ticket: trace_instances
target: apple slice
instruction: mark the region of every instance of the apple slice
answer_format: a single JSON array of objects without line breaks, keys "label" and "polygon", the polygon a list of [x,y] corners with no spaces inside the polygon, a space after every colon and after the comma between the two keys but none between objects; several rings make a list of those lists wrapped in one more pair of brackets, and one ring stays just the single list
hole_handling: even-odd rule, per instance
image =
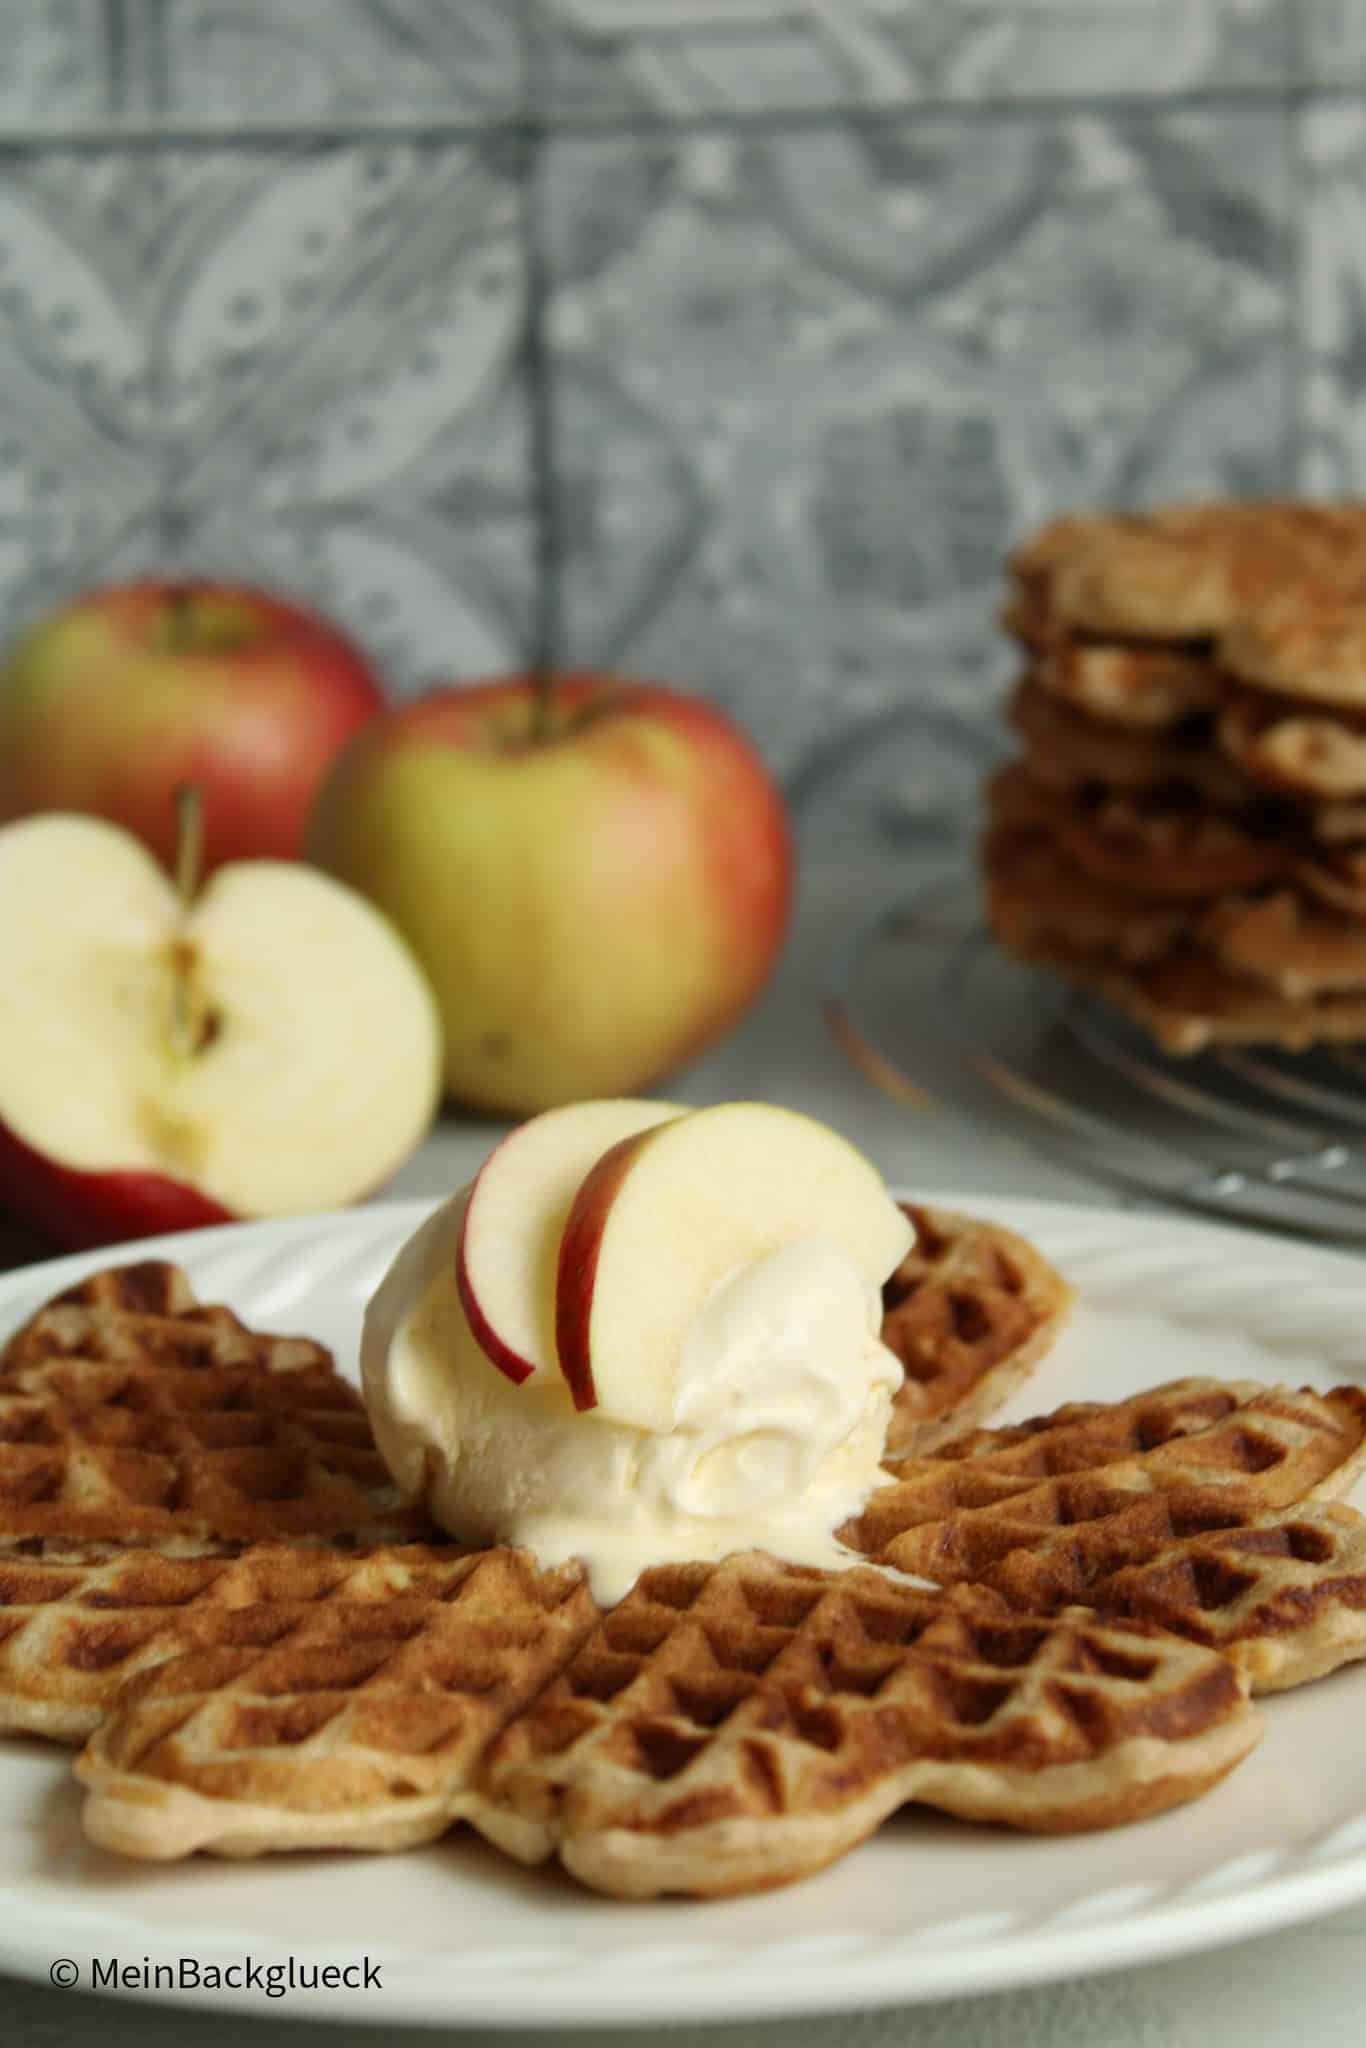
[{"label": "apple slice", "polygon": [[800,1114],[765,1104],[741,1103],[707,1108],[618,1142],[593,1165],[574,1198],[561,1239],[556,1286],[556,1337],[559,1361],[577,1409],[599,1406],[613,1419],[658,1431],[673,1427],[676,1382],[687,1329],[717,1285],[741,1265],[807,1236],[832,1240],[848,1254],[870,1290],[880,1285],[909,1249],[914,1234],[869,1161],[827,1127]]},{"label": "apple slice", "polygon": [[645,1100],[603,1099],[548,1110],[517,1127],[490,1155],[474,1181],[459,1234],[456,1265],[457,1286],[466,1318],[481,1350],[509,1379],[520,1384],[540,1370],[553,1369],[556,1362],[554,1311],[557,1263],[563,1226],[584,1176],[607,1148],[684,1113],[680,1106]]},{"label": "apple slice", "polygon": [[300,864],[260,860],[220,867],[197,897],[178,892],[144,848],[122,829],[92,818],[54,812],[0,829],[0,952],[7,978],[0,1014],[0,1189],[8,1205],[68,1243],[100,1243],[177,1223],[277,1214],[350,1202],[382,1181],[422,1138],[439,1099],[440,1041],[433,996],[403,943],[377,911],[345,887]]}]

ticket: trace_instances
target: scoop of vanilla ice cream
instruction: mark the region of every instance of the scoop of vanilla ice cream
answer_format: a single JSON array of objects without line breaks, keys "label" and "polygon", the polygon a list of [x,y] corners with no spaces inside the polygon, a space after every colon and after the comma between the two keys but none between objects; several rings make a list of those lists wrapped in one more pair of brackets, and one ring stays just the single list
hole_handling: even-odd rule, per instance
[{"label": "scoop of vanilla ice cream", "polygon": [[543,1370],[518,1386],[491,1364],[469,1329],[456,1286],[456,1248],[468,1190],[463,1190],[430,1218],[400,1253],[367,1309],[362,1344],[362,1384],[378,1444],[398,1484],[459,1541],[527,1545],[546,1566],[579,1556],[588,1566],[594,1596],[606,1606],[621,1598],[645,1566],[668,1561],[707,1560],[758,1547],[793,1562],[838,1567],[864,1562],[836,1542],[833,1533],[885,1478],[880,1463],[893,1395],[902,1382],[902,1367],[879,1340],[881,1305],[839,1245],[808,1237],[737,1268],[708,1299],[685,1337],[672,1430],[653,1433],[612,1419],[597,1408],[579,1413],[560,1374]]}]

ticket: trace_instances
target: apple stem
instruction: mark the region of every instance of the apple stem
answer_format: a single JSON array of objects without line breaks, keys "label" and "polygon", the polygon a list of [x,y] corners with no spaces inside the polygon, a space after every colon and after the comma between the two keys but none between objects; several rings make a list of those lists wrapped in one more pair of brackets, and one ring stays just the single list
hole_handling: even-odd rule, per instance
[{"label": "apple stem", "polygon": [[183,913],[189,910],[197,893],[202,867],[204,834],[202,793],[195,784],[178,786],[174,794],[177,822],[174,880]]}]

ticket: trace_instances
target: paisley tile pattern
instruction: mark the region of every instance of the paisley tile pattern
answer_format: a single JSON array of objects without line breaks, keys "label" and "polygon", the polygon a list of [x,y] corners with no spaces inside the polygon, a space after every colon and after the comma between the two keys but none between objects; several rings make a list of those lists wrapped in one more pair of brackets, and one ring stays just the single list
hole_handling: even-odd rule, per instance
[{"label": "paisley tile pattern", "polygon": [[99,123],[112,113],[116,100],[118,64],[112,18],[106,0],[0,0],[0,129],[45,128],[55,125]]},{"label": "paisley tile pattern", "polygon": [[8,627],[78,587],[140,571],[217,572],[285,589],[332,612],[361,638],[397,688],[525,658],[532,553],[521,372],[520,156],[499,139],[472,144],[405,140],[334,146],[14,152],[0,160],[0,610]]},{"label": "paisley tile pattern", "polygon": [[1366,81],[1366,0],[1303,0],[1300,28],[1303,77],[1308,82],[1326,87]]},{"label": "paisley tile pattern", "polygon": [[832,0],[538,0],[546,37],[543,71],[547,112],[555,119],[700,116],[806,110],[887,110],[926,100],[1008,100],[1108,94],[1161,96],[1202,87],[1282,83],[1290,76],[1292,0]]},{"label": "paisley tile pattern", "polygon": [[477,122],[521,116],[525,99],[525,0],[320,0],[151,0],[159,33],[160,104],[178,124],[230,127],[259,123],[443,118]]},{"label": "paisley tile pattern", "polygon": [[621,663],[707,689],[747,718],[778,768],[792,775],[851,721],[879,720],[898,703],[979,704],[1003,675],[992,623],[1004,550],[1021,530],[1060,506],[1206,491],[1278,489],[1286,478],[1288,424],[1284,391],[1290,245],[1283,124],[1259,111],[1162,120],[1081,118],[975,127],[923,118],[805,130],[554,139],[541,160],[540,222],[551,253],[556,487],[565,648],[574,660]]},{"label": "paisley tile pattern", "polygon": [[1305,430],[1301,481],[1314,493],[1366,495],[1366,108],[1346,102],[1308,110],[1301,119],[1305,221]]},{"label": "paisley tile pattern", "polygon": [[[824,837],[852,807],[889,844],[923,843],[959,813],[1010,659],[993,628],[1002,552],[1027,524],[1075,502],[1136,502],[1197,491],[1366,488],[1366,0],[0,0],[0,637],[72,589],[135,570],[224,573],[266,581],[336,613],[366,643],[396,692],[540,658],[630,665],[712,693],[751,727]],[[918,708],[944,740],[907,753],[905,722]]]}]

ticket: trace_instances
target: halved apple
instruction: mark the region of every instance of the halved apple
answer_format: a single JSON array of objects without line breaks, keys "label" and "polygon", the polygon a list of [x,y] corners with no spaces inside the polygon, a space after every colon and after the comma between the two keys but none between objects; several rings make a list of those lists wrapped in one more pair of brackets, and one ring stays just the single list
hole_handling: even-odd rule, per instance
[{"label": "halved apple", "polygon": [[741,1265],[807,1236],[833,1241],[845,1251],[870,1289],[878,1287],[909,1249],[914,1234],[872,1165],[854,1148],[818,1121],[772,1105],[739,1103],[704,1109],[619,1141],[589,1171],[573,1200],[561,1239],[556,1286],[556,1339],[559,1361],[577,1409],[599,1406],[614,1419],[657,1431],[673,1426],[675,1389],[687,1329],[716,1286]]},{"label": "halved apple", "polygon": [[617,1142],[684,1113],[678,1105],[635,1099],[602,1099],[552,1109],[518,1126],[490,1155],[474,1181],[457,1241],[456,1280],[464,1313],[481,1351],[510,1379],[519,1384],[538,1371],[555,1368],[555,1286],[561,1233],[578,1188],[595,1161]]},{"label": "halved apple", "polygon": [[51,813],[0,829],[0,956],[6,967],[0,1014],[0,1198],[64,1243],[82,1244],[229,1217],[271,1215],[350,1202],[385,1179],[424,1135],[440,1094],[440,1030],[431,993],[402,940],[365,900],[317,871],[291,862],[243,862],[218,869],[199,894],[175,888],[145,848],[120,828],[90,817]]}]

